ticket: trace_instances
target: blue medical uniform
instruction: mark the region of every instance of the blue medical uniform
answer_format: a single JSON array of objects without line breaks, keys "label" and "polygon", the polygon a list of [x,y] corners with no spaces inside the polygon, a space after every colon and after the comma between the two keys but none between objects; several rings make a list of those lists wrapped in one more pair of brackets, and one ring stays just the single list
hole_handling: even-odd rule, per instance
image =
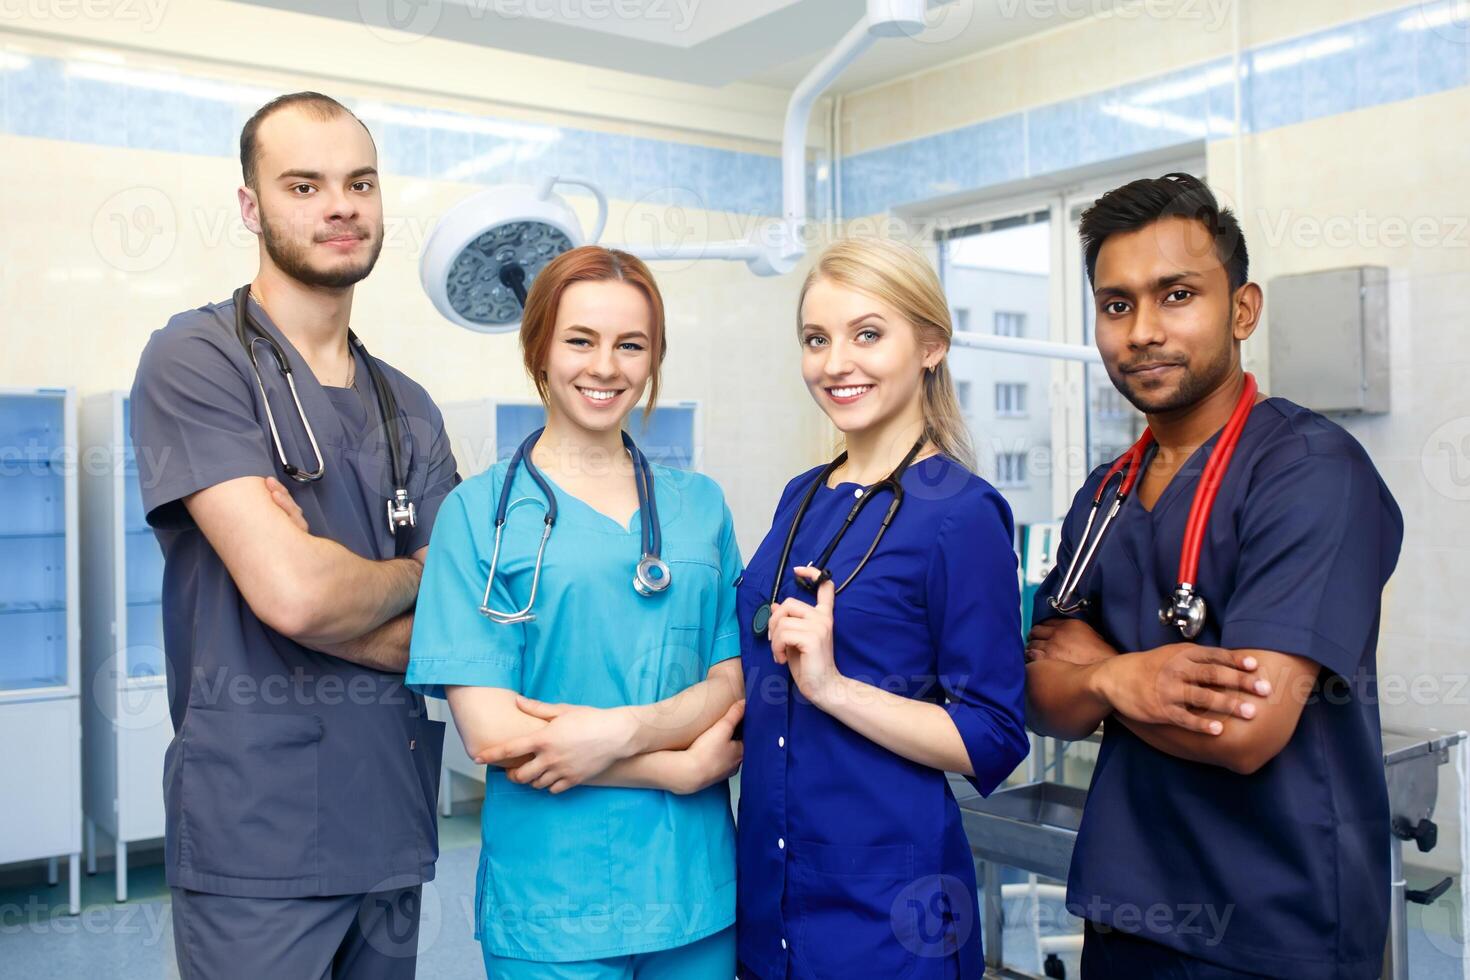
[{"label": "blue medical uniform", "polygon": [[[770,532],[751,559],[739,588],[738,612],[747,695],[738,825],[739,898],[738,945],[743,980],[876,977],[915,978],[978,977],[983,969],[973,860],[946,773],[908,761],[841,724],[801,696],[786,666],[773,663],[769,639],[751,632],[752,617],[770,595],[780,553],[802,497],[821,471],[817,467],[790,481],[780,499]],[[834,657],[839,671],[893,693],[945,706],[964,741],[980,793],[989,794],[1027,754],[1020,605],[1011,511],[1001,496],[983,480],[941,455],[914,462],[902,478],[906,499],[868,565],[834,601]],[[789,565],[809,564],[821,553],[864,488],[846,483],[817,489],[796,537]],[[840,584],[868,549],[889,502],[885,491],[850,528],[829,564]],[[783,568],[780,598],[812,599]]]},{"label": "blue medical uniform", "polygon": [[[1198,643],[1210,647],[1268,649],[1311,659],[1323,668],[1293,736],[1280,754],[1251,776],[1174,757],[1151,747],[1120,724],[1107,724],[1069,874],[1068,906],[1074,914],[1196,959],[1242,972],[1301,980],[1378,977],[1386,935],[1389,892],[1389,822],[1376,697],[1375,659],[1381,593],[1397,561],[1403,530],[1401,513],[1363,448],[1339,426],[1280,397],[1255,405],[1219,490],[1202,550],[1198,584],[1210,614]],[[1175,583],[1183,531],[1196,486],[1218,434],[1188,460],[1149,511],[1133,495],[1121,510],[1083,585],[1089,623],[1119,651],[1140,651],[1179,641],[1178,632],[1159,624],[1158,608]],[[1068,565],[1105,466],[1091,473],[1066,518],[1059,564],[1037,594],[1036,621],[1057,615],[1047,604]]]},{"label": "blue medical uniform", "polygon": [[[280,344],[294,370],[304,410],[316,433],[327,468],[321,481],[298,485],[280,470],[255,375],[235,332],[233,299],[176,315],[151,337],[141,357],[131,395],[132,427],[144,504],[165,556],[162,598],[170,707],[175,735],[165,758],[166,874],[182,922],[178,946],[184,976],[312,976],[321,951],[296,938],[277,949],[267,937],[290,932],[263,928],[233,938],[211,924],[263,920],[270,909],[301,921],[324,917],[325,896],[344,896],[350,912],[331,921],[357,922],[357,895],[411,890],[432,879],[437,855],[436,796],[444,725],[428,719],[423,698],[404,689],[402,675],[378,671],[306,648],[270,628],[254,614],[220,558],[183,506],[183,497],[234,478],[274,476],[289,488],[315,535],[330,538],[367,560],[408,556],[427,544],[437,510],[458,479],[440,413],[423,389],[392,366],[377,362],[398,400],[409,495],[418,507],[418,526],[389,534],[384,509],[392,490],[386,442],[362,353],[357,351],[356,388],[324,388],[260,305],[251,300],[255,321]],[[310,466],[315,459],[275,361],[261,349],[261,373],[289,460]],[[185,911],[184,903],[202,894],[237,898],[231,913],[214,901]],[[347,940],[325,926],[309,933],[315,945]],[[290,911],[287,900],[312,899],[312,912]],[[412,973],[412,949],[396,961]],[[364,957],[384,947],[368,941]]]},{"label": "blue medical uniform", "polygon": [[[503,462],[457,487],[439,512],[416,612],[407,682],[416,690],[442,698],[444,685],[505,688],[542,700],[606,708],[663,701],[705,678],[712,665],[740,654],[734,615],[734,583],[742,570],[732,520],[718,485],[703,475],[653,465],[655,497],[671,584],[651,598],[639,595],[631,585],[641,543],[642,513],[635,514],[627,527],[552,484],[560,512],[545,552],[532,623],[500,624],[479,613],[494,544],[494,516],[509,463]],[[476,929],[492,978],[515,971],[494,966],[499,959],[545,962],[591,961],[648,954],[693,944],[733,925],[735,897],[734,837],[728,784],[721,782],[691,796],[651,789],[582,785],[557,795],[509,781],[503,769],[488,766],[475,906]],[[542,494],[524,466],[516,469],[491,606],[508,612],[527,603],[545,514]],[[719,980],[733,974],[732,956]]]}]

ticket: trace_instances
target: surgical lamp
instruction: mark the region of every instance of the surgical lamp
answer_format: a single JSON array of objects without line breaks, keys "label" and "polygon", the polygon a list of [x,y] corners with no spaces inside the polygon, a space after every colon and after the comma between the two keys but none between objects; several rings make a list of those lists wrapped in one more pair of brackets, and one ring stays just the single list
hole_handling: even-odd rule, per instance
[{"label": "surgical lamp", "polygon": [[[420,268],[422,285],[439,312],[458,325],[480,332],[499,333],[518,329],[527,291],[536,274],[553,258],[575,247],[599,241],[607,220],[607,198],[594,182],[584,177],[549,176],[536,185],[498,185],[469,198],[441,217],[426,242]],[[783,216],[778,222],[754,229],[746,239],[690,244],[672,250],[641,244],[609,245],[646,259],[715,259],[743,261],[755,275],[767,276],[788,273],[806,253],[802,234],[806,219],[805,137],[813,104],[846,67],[881,37],[911,36],[923,31],[928,0],[868,0],[866,14],[794,90],[787,108],[782,143]],[[590,234],[584,235],[574,210],[553,189],[559,185],[581,186],[593,193],[599,210]]]}]

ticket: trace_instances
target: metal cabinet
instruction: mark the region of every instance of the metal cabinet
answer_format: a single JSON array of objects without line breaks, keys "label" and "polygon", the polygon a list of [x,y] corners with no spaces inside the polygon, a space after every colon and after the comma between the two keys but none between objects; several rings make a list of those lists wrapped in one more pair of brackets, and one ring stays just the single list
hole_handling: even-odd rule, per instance
[{"label": "metal cabinet", "polygon": [[163,555],[144,514],[137,460],[130,440],[128,399],[123,392],[105,392],[83,399],[80,416],[82,453],[81,512],[82,594],[86,597],[82,656],[88,691],[83,701],[84,795],[88,873],[95,873],[98,829],[114,842],[116,863],[116,896],[119,903],[127,899],[127,859],[129,843],[160,838],[164,835],[163,759],[173,733],[169,716],[161,614]]},{"label": "metal cabinet", "polygon": [[80,910],[81,793],[80,759],[77,452],[75,395],[68,389],[0,389],[0,470],[4,475],[4,506],[0,508],[0,743],[9,750],[0,754],[0,785],[5,786],[5,805],[0,808],[0,863],[49,859],[50,881],[57,881],[59,856],[69,858],[69,908],[74,915]]}]

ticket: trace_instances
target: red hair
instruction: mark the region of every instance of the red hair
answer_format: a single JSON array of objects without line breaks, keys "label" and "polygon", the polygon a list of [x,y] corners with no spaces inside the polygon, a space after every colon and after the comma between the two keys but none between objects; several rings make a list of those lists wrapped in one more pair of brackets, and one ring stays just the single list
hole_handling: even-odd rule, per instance
[{"label": "red hair", "polygon": [[651,272],[641,260],[626,252],[588,244],[557,256],[537,274],[527,297],[521,323],[520,338],[525,368],[544,404],[548,403],[548,390],[542,371],[551,347],[562,295],[569,286],[581,282],[624,282],[638,289],[647,299],[651,312],[650,341],[655,354],[644,418],[652,414],[659,391],[661,365],[666,353],[664,308],[661,295]]}]

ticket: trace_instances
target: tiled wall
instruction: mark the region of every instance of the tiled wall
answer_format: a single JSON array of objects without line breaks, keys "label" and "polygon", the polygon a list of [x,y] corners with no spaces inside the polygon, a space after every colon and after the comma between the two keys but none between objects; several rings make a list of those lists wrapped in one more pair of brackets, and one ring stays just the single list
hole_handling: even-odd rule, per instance
[{"label": "tiled wall", "polygon": [[[781,213],[780,160],[775,147],[771,153],[744,152],[699,144],[492,117],[376,100],[343,99],[374,133],[385,174],[484,184],[530,182],[551,172],[592,176],[609,196],[624,200],[677,201],[707,210],[769,216]],[[253,111],[281,91],[199,75],[0,51],[0,132],[107,146],[225,157],[237,156],[240,128]],[[814,216],[821,217],[826,196],[825,169],[809,167],[808,188]]]},{"label": "tiled wall", "polygon": [[[848,156],[841,162],[842,214],[848,218],[877,213],[894,206],[969,191],[1161,149],[1231,136],[1235,128],[1232,59],[1223,58],[1142,80]],[[1470,84],[1470,28],[1454,0],[1430,0],[1286,40],[1249,48],[1242,58],[1243,129],[1248,134],[1387,103],[1427,95]],[[918,79],[916,98],[924,98],[923,79]]]}]

